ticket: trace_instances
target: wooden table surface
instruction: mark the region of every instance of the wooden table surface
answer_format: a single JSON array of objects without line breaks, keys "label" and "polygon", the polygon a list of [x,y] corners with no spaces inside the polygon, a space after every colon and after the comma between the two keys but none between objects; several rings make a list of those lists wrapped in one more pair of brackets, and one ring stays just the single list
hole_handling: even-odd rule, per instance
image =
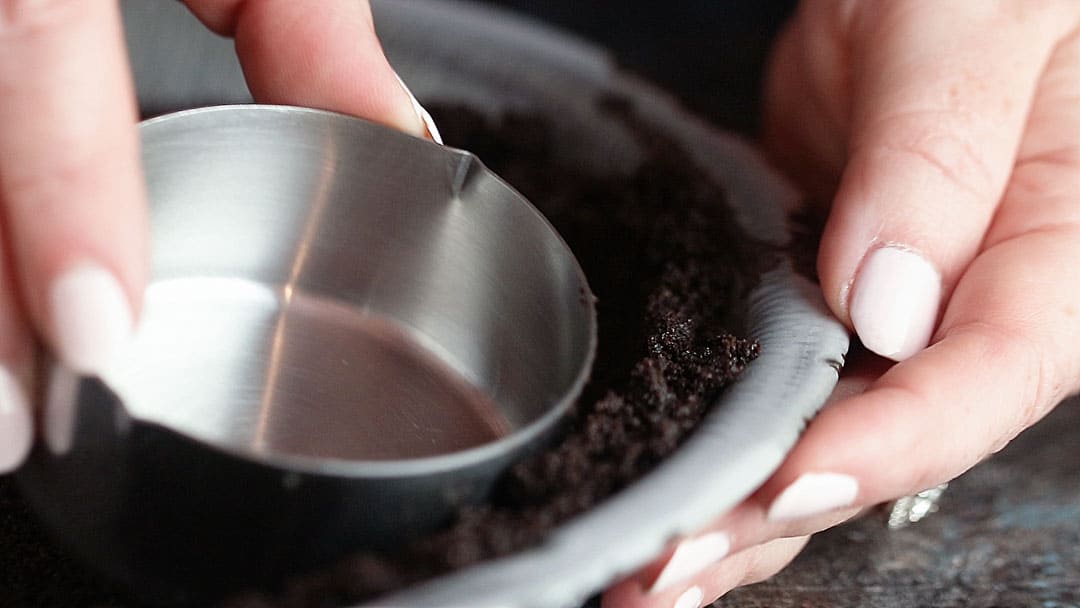
[{"label": "wooden table surface", "polygon": [[865,519],[818,535],[789,568],[770,581],[732,592],[714,605],[726,608],[785,608],[912,607],[917,606],[986,608],[1023,606],[1060,608],[1080,606],[1080,402],[1075,399],[1062,404],[1048,418],[1025,433],[1001,452],[954,481],[941,500],[939,512],[906,530],[886,531],[880,521]]}]

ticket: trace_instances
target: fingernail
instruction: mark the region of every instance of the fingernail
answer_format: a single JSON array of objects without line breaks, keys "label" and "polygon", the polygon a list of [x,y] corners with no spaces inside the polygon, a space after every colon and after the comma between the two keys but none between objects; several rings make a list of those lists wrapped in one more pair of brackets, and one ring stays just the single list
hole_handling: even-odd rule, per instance
[{"label": "fingernail", "polygon": [[0,473],[7,473],[18,467],[25,458],[31,447],[33,435],[32,419],[28,400],[22,387],[12,373],[5,368],[0,367]]},{"label": "fingernail", "polygon": [[395,74],[401,86],[409,97],[411,101],[414,111],[418,117],[426,132],[425,136],[436,143],[441,144],[443,143],[440,133],[430,113],[422,106],[406,84],[397,74]]},{"label": "fingernail", "polygon": [[671,608],[700,608],[704,595],[703,590],[699,587],[693,586],[680,595]]},{"label": "fingernail", "polygon": [[873,251],[864,263],[854,284],[850,307],[851,320],[862,343],[871,351],[897,361],[907,359],[924,348],[929,342],[936,322],[941,294],[941,278],[939,273],[926,259],[914,252],[896,247],[883,247]]},{"label": "fingernail", "polygon": [[731,545],[730,538],[725,532],[714,532],[705,534],[696,538],[687,539],[679,543],[674,552],[651,587],[648,593],[653,593],[665,590],[678,583],[684,582],[725,557],[730,550]]},{"label": "fingernail", "polygon": [[114,276],[102,267],[92,263],[83,263],[70,268],[53,283],[50,294],[50,309],[59,359],[67,366],[80,373],[100,374],[109,366],[130,339],[132,332],[132,315],[126,294]]},{"label": "fingernail", "polygon": [[792,520],[820,514],[851,505],[855,501],[858,491],[858,481],[853,477],[845,474],[827,473],[807,473],[802,475],[780,493],[773,501],[768,510],[767,518],[772,521]]}]

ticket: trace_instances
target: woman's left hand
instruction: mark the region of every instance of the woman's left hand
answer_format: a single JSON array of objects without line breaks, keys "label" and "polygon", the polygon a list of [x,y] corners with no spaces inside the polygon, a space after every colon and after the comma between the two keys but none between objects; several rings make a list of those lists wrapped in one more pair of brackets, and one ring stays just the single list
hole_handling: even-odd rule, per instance
[{"label": "woman's left hand", "polygon": [[618,608],[693,608],[736,587],[770,576],[796,556],[810,534],[843,522],[867,507],[948,482],[996,451],[1080,387],[1080,4],[1072,0],[1026,1],[806,0],[777,43],[768,79],[765,142],[774,160],[814,195],[832,201],[818,259],[821,287],[831,309],[878,358],[855,352],[833,400],[810,425],[779,471],[750,498],[697,537],[685,539],[658,561],[607,591],[603,605]]},{"label": "woman's left hand", "polygon": [[[0,0],[0,475],[20,467],[34,442],[33,394],[36,346],[40,341],[70,368],[86,374],[101,374],[130,339],[141,308],[149,258],[146,194],[140,165],[136,102],[126,57],[118,0]],[[249,87],[259,102],[312,106],[353,114],[420,136],[437,137],[433,125],[388,64],[375,33],[371,10],[366,0],[328,0],[315,4],[288,0],[186,0],[192,11],[217,33],[233,36]]]}]

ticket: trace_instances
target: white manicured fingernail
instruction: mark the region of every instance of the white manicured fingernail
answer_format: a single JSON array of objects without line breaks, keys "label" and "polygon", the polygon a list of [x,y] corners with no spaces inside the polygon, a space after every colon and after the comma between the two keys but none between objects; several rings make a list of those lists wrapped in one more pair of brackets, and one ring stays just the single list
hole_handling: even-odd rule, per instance
[{"label": "white manicured fingernail", "polygon": [[827,473],[807,473],[802,475],[780,493],[773,501],[768,510],[767,518],[772,521],[792,520],[824,513],[852,505],[858,495],[858,481],[853,477],[845,474]]},{"label": "white manicured fingernail", "polygon": [[426,130],[426,136],[436,143],[441,144],[443,143],[440,133],[430,113],[422,106],[406,84],[400,77],[395,74],[399,82],[404,90],[410,98],[415,113]]},{"label": "white manicured fingernail", "polygon": [[19,466],[25,458],[32,444],[33,432],[32,419],[28,400],[22,387],[12,373],[5,368],[0,367],[0,473],[5,473],[13,470]]},{"label": "white manicured fingernail", "polygon": [[724,558],[730,550],[731,545],[730,538],[725,532],[711,532],[696,538],[687,539],[679,543],[674,552],[649,590],[650,593],[662,591],[687,580]]},{"label": "white manicured fingernail", "polygon": [[693,586],[680,595],[671,608],[700,608],[704,595],[703,590],[699,587]]},{"label": "white manicured fingernail", "polygon": [[850,307],[851,320],[862,343],[871,351],[897,361],[905,360],[924,348],[928,344],[935,326],[941,295],[941,278],[939,273],[926,259],[914,252],[896,247],[882,247],[869,254],[853,286]]},{"label": "white manicured fingernail", "polygon": [[131,338],[133,322],[129,302],[122,287],[110,272],[93,263],[83,263],[70,268],[53,283],[49,296],[49,305],[58,355],[61,361],[73,370],[88,374],[100,374],[108,367]]}]

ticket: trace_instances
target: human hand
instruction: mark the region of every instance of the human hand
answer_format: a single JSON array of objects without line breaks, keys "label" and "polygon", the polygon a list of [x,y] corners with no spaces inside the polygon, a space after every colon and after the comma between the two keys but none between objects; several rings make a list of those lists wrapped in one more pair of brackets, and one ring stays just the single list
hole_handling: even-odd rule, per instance
[{"label": "human hand", "polygon": [[[146,200],[138,154],[137,111],[116,1],[28,1],[0,2],[0,473],[17,467],[29,449],[33,435],[30,392],[37,337],[71,368],[91,374],[100,372],[127,341],[138,313],[148,268]],[[289,0],[188,0],[189,7],[211,29],[234,38],[249,87],[258,101],[324,108],[365,117],[422,136],[432,129],[386,61],[376,37],[368,2],[359,0],[322,1],[317,12],[306,3]]]},{"label": "human hand", "polygon": [[834,314],[855,331],[867,349],[900,363],[854,356],[831,404],[818,415],[780,469],[758,492],[699,536],[685,540],[661,559],[608,591],[603,605],[621,608],[688,608],[778,571],[796,555],[808,535],[849,518],[866,507],[949,481],[1000,448],[1080,387],[1080,95],[1080,3],[1070,1],[935,2],[923,0],[804,2],[775,47],[767,89],[765,145],[775,160],[813,194],[833,202],[817,259],[823,293]]}]

